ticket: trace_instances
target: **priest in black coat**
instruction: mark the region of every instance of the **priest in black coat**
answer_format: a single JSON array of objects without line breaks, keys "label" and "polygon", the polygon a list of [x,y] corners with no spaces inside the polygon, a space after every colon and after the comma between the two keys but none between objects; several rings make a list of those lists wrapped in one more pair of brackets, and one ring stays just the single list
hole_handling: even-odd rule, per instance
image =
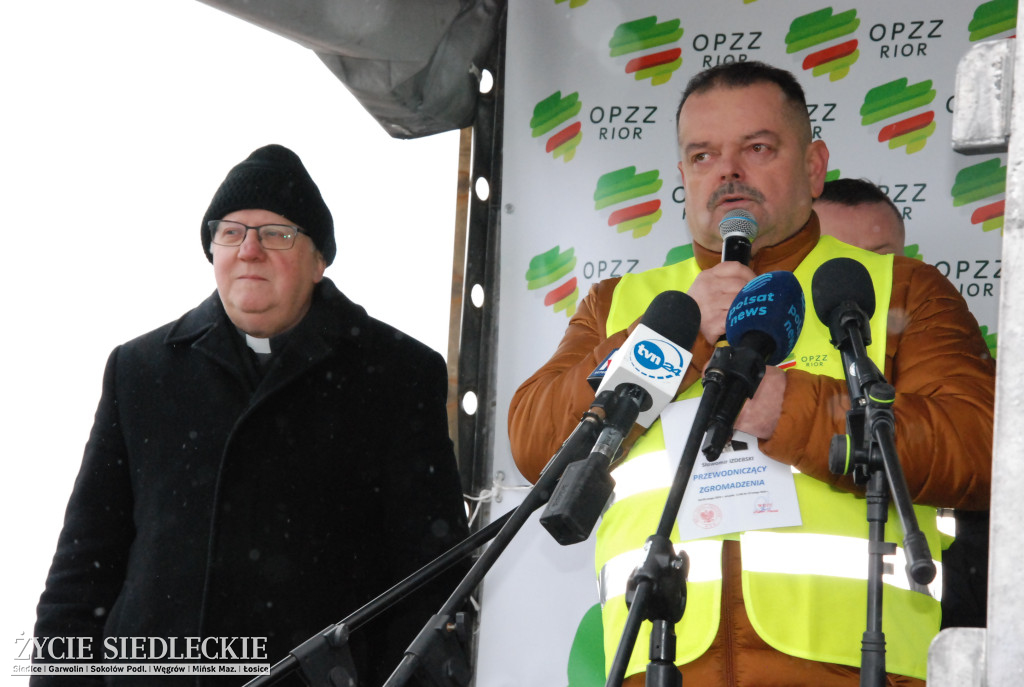
[{"label": "priest in black coat", "polygon": [[[37,614],[34,637],[88,637],[96,658],[113,651],[123,658],[130,638],[175,638],[179,650],[197,639],[237,637],[263,654],[255,663],[275,663],[306,639],[344,617],[463,538],[468,528],[446,416],[447,369],[440,354],[369,315],[322,275],[336,254],[331,214],[297,155],[275,144],[257,150],[231,170],[214,197],[201,227],[204,249],[214,268],[217,291],[182,318],[116,348],[108,359],[100,402]],[[457,580],[451,575],[352,633],[350,645],[361,685],[380,685],[397,664],[409,642],[445,600]],[[116,684],[240,684],[250,678],[144,676],[116,679]],[[32,684],[91,684],[93,678],[35,677]],[[239,653],[246,643],[238,639],[231,647]]]}]

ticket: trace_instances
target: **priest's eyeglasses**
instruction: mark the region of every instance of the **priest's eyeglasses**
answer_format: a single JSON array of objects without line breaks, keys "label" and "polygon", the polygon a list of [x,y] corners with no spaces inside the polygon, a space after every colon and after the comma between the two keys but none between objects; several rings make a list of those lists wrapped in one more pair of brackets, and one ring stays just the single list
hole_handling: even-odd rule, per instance
[{"label": "priest's eyeglasses", "polygon": [[236,247],[242,244],[249,230],[256,230],[259,242],[263,248],[269,250],[287,250],[293,248],[298,233],[307,233],[298,226],[279,224],[269,224],[257,226],[248,226],[239,222],[224,220],[210,220],[208,225],[213,243],[221,246]]}]

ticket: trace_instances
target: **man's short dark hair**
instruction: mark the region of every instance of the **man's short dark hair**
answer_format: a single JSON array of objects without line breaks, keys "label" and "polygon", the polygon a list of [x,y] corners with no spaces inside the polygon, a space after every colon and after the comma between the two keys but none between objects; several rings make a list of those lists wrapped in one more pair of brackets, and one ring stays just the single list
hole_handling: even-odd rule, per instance
[{"label": "man's short dark hair", "polygon": [[791,72],[758,61],[739,61],[718,65],[697,73],[689,81],[683,91],[676,114],[676,125],[678,129],[680,115],[683,106],[690,95],[703,93],[718,88],[733,88],[750,86],[761,83],[769,83],[778,86],[787,100],[793,107],[794,113],[800,113],[807,124],[808,136],[810,131],[810,125],[804,90]]},{"label": "man's short dark hair", "polygon": [[864,204],[879,203],[886,204],[898,218],[902,227],[904,223],[902,214],[895,204],[881,188],[867,179],[842,178],[825,182],[822,193],[815,201],[831,202],[849,207],[853,207]]}]

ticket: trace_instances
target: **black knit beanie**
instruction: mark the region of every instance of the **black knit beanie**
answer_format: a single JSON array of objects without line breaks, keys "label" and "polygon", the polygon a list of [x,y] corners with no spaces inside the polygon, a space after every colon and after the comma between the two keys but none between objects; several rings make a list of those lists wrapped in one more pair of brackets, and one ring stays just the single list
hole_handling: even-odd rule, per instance
[{"label": "black knit beanie", "polygon": [[262,209],[281,215],[302,228],[310,236],[328,266],[334,261],[336,250],[332,216],[317,187],[297,155],[281,145],[271,144],[258,149],[230,171],[216,192],[202,221],[201,234],[204,251],[212,263],[211,236],[208,224],[210,220],[220,219],[234,211],[248,209]]}]

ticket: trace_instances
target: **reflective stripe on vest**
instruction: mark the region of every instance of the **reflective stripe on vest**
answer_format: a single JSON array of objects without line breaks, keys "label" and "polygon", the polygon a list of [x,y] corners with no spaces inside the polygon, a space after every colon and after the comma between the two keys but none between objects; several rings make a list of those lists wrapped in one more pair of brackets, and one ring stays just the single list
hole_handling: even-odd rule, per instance
[{"label": "reflective stripe on vest", "polygon": [[[815,574],[866,580],[867,540],[863,536],[864,522],[851,513],[822,510],[834,522],[826,524],[818,517],[819,524],[810,523],[781,530],[757,530],[743,533],[744,556],[748,561],[743,568],[758,572]],[[616,484],[612,504],[657,489],[670,482],[676,470],[666,451],[655,451],[628,462],[614,472]],[[598,571],[601,602],[605,601],[611,589],[620,591],[625,588],[625,581],[619,584],[621,570],[627,574],[643,560],[643,549],[635,549],[613,557]],[[885,561],[893,564],[894,571],[885,575],[885,582],[895,587],[922,592],[941,600],[941,572],[931,584],[923,587],[912,581],[906,574],[906,556],[903,548],[897,544],[896,552]],[[815,498],[815,480],[793,470],[799,498],[809,502]],[[701,561],[691,560],[690,579],[704,581],[712,578]],[[902,542],[902,532],[894,519],[886,522],[886,540]],[[934,515],[933,509],[915,506],[915,516],[925,520]],[[802,531],[807,526],[828,529],[838,534],[825,534]],[[691,554],[693,545],[701,545],[710,540],[687,541],[686,547],[677,548]],[[715,577],[721,574],[716,560],[712,567]],[[861,499],[854,501],[858,509],[865,507]],[[939,542],[930,540],[928,545],[940,548]],[[802,555],[801,551],[813,551],[813,556]],[[725,538],[740,538],[728,534]]]},{"label": "reflective stripe on vest", "polygon": [[[800,567],[799,574],[831,576],[861,580],[868,580],[868,539],[809,533],[791,533],[778,530],[746,531],[742,538],[744,556],[760,551],[755,569],[751,564],[743,566],[752,572],[792,574],[794,562]],[[886,563],[890,563],[893,570],[883,575],[885,583],[899,589],[927,594],[937,598],[941,596],[942,579],[939,561],[933,561],[938,569],[935,580],[929,585],[922,587],[909,578],[906,573],[907,558],[904,549],[898,545],[895,552],[886,558]],[[806,556],[807,551],[813,551],[813,556]]]},{"label": "reflective stripe on vest", "polygon": [[[725,538],[739,538],[742,546],[744,600],[753,626],[764,640],[779,650],[804,658],[858,666],[866,613],[867,527],[864,500],[797,473],[796,481],[803,522],[802,526],[729,535]],[[634,446],[627,461],[613,473],[617,483],[615,496],[598,529],[596,559],[605,627],[606,669],[614,656],[627,612],[622,601],[629,572],[642,561],[644,540],[656,530],[674,468],[665,451],[660,420]],[[880,368],[884,367],[887,311],[891,289],[892,257],[875,255],[824,237],[794,272],[804,289],[807,311],[804,328],[790,361],[796,369],[843,379],[840,355],[829,342],[828,329],[815,317],[810,287],[813,274],[825,260],[846,255],[864,263],[871,274],[878,306],[871,323],[872,341],[867,352]],[[925,594],[910,591],[900,553],[885,560],[894,564],[896,575],[886,576],[883,615],[888,671],[924,678],[928,645],[939,626],[939,602]],[[721,601],[720,540],[684,543],[693,572],[687,586],[687,610],[677,628],[677,665],[692,661],[706,651],[717,632]],[[642,314],[656,294],[668,289],[687,290],[700,270],[692,260],[622,278],[613,295],[606,334],[624,329]],[[919,523],[935,556],[940,550],[934,510],[915,506]],[[645,622],[626,675],[643,671],[648,660],[647,639],[651,625]],[[885,541],[903,542],[898,519],[891,507]],[[701,392],[699,381],[679,397],[698,397]],[[838,572],[837,561],[848,561],[845,572]],[[818,551],[831,550],[829,560],[823,560]]]},{"label": "reflective stripe on vest", "polygon": [[[720,580],[721,570],[719,563],[721,552],[721,542],[714,539],[686,542],[685,547],[681,544],[675,544],[676,553],[685,552],[689,560],[688,573],[686,579],[688,585],[704,582]],[[602,590],[612,589],[625,590],[630,574],[645,560],[646,549],[641,548],[621,554],[606,563],[600,572],[599,587]],[[607,600],[601,595],[601,604],[605,605]]]},{"label": "reflective stripe on vest", "polygon": [[[759,542],[770,530],[745,533],[743,540],[746,569],[759,572],[794,572],[866,579],[866,567],[859,564],[866,560],[867,539],[862,538],[863,519],[858,519],[859,513],[825,511],[834,521],[824,526],[837,535],[801,533],[799,528],[785,528],[789,536],[775,537],[773,546],[762,546]],[[671,482],[675,472],[675,463],[664,449],[642,455],[621,465],[614,473],[616,484],[611,504],[660,488]],[[904,549],[898,545],[895,554],[886,560],[893,563],[894,573],[885,575],[885,583],[904,589],[926,593],[941,600],[941,571],[932,583],[925,587],[914,582],[906,574],[906,558]],[[624,584],[616,586],[619,574],[607,572],[608,566],[614,563],[617,571],[628,567],[627,574],[642,561],[642,550],[634,550],[614,557],[598,572],[601,603],[605,602],[609,590],[624,590]],[[809,503],[814,497],[816,480],[802,475],[794,469],[794,478],[799,494]],[[887,541],[902,542],[902,532],[896,525],[898,520],[888,519],[886,533]],[[778,556],[783,548],[799,553],[806,544],[806,551],[829,552],[827,557]],[[934,517],[934,509],[915,506],[915,514],[922,522]],[[929,540],[929,546],[941,550],[941,541]],[[854,502],[858,510],[865,507],[859,499]],[[691,577],[696,567],[697,561],[691,561]],[[793,561],[802,567],[799,571],[792,569]],[[697,542],[687,542],[687,552]],[[700,580],[711,579],[701,572]],[[725,538],[740,538],[730,535]]]}]

